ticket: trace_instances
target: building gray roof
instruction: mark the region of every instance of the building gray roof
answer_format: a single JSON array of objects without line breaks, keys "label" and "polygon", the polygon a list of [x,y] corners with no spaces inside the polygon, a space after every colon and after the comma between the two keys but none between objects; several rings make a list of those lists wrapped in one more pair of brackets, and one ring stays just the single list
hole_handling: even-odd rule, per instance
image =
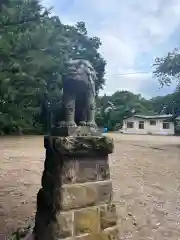
[{"label": "building gray roof", "polygon": [[143,119],[170,119],[174,116],[171,114],[165,114],[167,115],[163,114],[165,115],[150,115],[152,116],[146,115],[133,115],[130,117],[127,117],[123,119],[129,119],[127,118],[135,117]]},{"label": "building gray roof", "polygon": [[153,115],[149,116],[143,115],[132,115],[135,117],[147,119],[156,119],[167,118],[171,118],[174,116],[171,114],[165,114],[167,115],[163,114],[165,115]]}]

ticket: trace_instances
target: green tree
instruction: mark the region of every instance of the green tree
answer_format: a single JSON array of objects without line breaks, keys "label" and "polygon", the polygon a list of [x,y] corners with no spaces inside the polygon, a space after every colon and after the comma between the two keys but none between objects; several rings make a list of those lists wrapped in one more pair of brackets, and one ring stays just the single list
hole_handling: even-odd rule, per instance
[{"label": "green tree", "polygon": [[154,111],[158,114],[173,114],[177,115],[180,110],[180,95],[179,91],[174,92],[165,96],[160,96],[153,98],[150,100],[153,106]]},{"label": "green tree", "polygon": [[[118,91],[113,94],[113,95],[109,96],[105,95],[103,97],[99,97],[97,100],[97,109],[98,107],[97,121],[99,125],[108,127],[110,130],[114,130],[118,124],[119,127],[122,126],[123,120],[124,118],[132,115],[133,114],[154,114],[152,102],[145,99],[138,94],[137,95],[127,91]],[[109,105],[109,101],[110,102],[114,105],[114,109],[106,114],[105,109],[107,109]]]},{"label": "green tree", "polygon": [[177,80],[179,83],[180,73],[180,50],[178,49],[174,49],[174,51],[168,53],[166,57],[159,58],[159,57],[155,59],[155,63],[153,65],[154,70],[153,72],[155,77],[157,77],[161,85],[162,86],[171,84],[173,80]]},{"label": "green tree", "polygon": [[105,85],[105,80],[104,78],[106,62],[102,57],[98,51],[101,45],[101,40],[97,37],[88,37],[86,27],[84,22],[79,22],[74,26],[65,26],[71,49],[70,53],[70,57],[79,59],[83,58],[89,60],[93,66],[96,71],[97,75],[97,80],[95,84],[96,90],[97,95],[99,91],[101,88],[102,90],[104,83]]},{"label": "green tree", "polygon": [[179,114],[180,106],[180,54],[180,49],[176,48],[171,52],[168,53],[167,56],[161,58],[157,58],[155,59],[155,63],[153,64],[154,70],[154,75],[159,81],[161,85],[162,86],[167,85],[167,86],[171,85],[173,81],[177,81],[177,88],[175,92],[162,97],[157,97],[151,100],[154,108],[156,112],[170,114],[168,113],[175,114]]}]

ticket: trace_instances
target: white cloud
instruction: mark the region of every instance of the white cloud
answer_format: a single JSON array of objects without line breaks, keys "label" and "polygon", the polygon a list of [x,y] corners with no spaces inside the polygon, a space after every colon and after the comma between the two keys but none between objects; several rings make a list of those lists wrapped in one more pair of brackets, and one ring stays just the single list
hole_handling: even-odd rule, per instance
[{"label": "white cloud", "polygon": [[[115,93],[113,92],[119,90],[117,91],[125,90],[133,92],[142,94],[141,89],[142,84],[146,85],[151,79],[151,73],[143,73],[133,74],[134,70],[134,69],[131,70],[127,72],[131,74],[126,75],[126,74],[119,75],[117,74],[107,75],[108,79],[107,83],[103,91],[100,92],[101,96],[104,92],[105,93],[109,95]],[[146,92],[142,95],[145,97],[149,98],[151,96]]]},{"label": "white cloud", "polygon": [[[115,36],[108,34],[108,32],[103,32],[99,34],[99,35],[102,40],[102,45],[100,50],[103,55],[108,57],[110,59],[109,64],[112,68],[114,67],[113,71],[117,72],[118,74],[119,70],[119,69],[123,69],[125,67],[127,68],[132,67],[135,59],[136,53],[136,49],[134,48],[130,45],[123,41],[119,38]],[[117,60],[118,58],[118,62]]]},{"label": "white cloud", "polygon": [[[157,84],[155,85],[152,79],[152,74],[143,74],[130,75],[122,76],[117,74],[127,72],[151,71],[152,60],[160,52],[166,54],[167,49],[167,45],[173,47],[169,41],[169,38],[180,24],[180,0],[152,0],[148,2],[144,0],[128,0],[124,1],[116,0],[69,0],[72,4],[68,3],[67,11],[61,11],[62,7],[62,3],[67,4],[67,0],[62,1],[56,0],[44,0],[54,6],[54,10],[56,14],[59,13],[61,19],[68,23],[73,23],[80,20],[86,21],[89,34],[99,36],[101,39],[103,44],[100,50],[107,62],[106,76],[107,80],[107,84],[104,91],[110,93],[123,88],[135,92],[143,91],[143,86],[144,86],[151,81],[155,86],[157,93]],[[144,52],[146,54],[145,63],[140,70],[138,66]]]}]

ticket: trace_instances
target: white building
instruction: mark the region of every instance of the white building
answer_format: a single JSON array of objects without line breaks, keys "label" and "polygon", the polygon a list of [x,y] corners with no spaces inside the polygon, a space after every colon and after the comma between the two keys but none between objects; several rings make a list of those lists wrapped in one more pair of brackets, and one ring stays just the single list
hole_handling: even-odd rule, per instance
[{"label": "white building", "polygon": [[133,134],[148,134],[167,135],[174,135],[175,133],[175,129],[173,119],[173,115],[163,115],[147,116],[139,115],[136,115],[132,116],[123,120],[123,128],[122,126],[121,131],[122,133]]}]

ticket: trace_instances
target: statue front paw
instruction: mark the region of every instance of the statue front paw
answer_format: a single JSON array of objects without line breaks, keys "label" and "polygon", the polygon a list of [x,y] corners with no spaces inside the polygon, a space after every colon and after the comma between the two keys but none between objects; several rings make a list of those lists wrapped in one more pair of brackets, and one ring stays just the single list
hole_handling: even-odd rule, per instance
[{"label": "statue front paw", "polygon": [[66,122],[65,121],[61,121],[57,123],[57,127],[65,127],[66,126]]},{"label": "statue front paw", "polygon": [[88,122],[87,121],[86,126],[93,128],[96,128],[97,126],[95,122]]},{"label": "statue front paw", "polygon": [[84,121],[80,121],[79,124],[79,126],[86,126],[86,122]]},{"label": "statue front paw", "polygon": [[76,123],[73,121],[71,122],[66,122],[66,126],[69,127],[76,127]]}]

